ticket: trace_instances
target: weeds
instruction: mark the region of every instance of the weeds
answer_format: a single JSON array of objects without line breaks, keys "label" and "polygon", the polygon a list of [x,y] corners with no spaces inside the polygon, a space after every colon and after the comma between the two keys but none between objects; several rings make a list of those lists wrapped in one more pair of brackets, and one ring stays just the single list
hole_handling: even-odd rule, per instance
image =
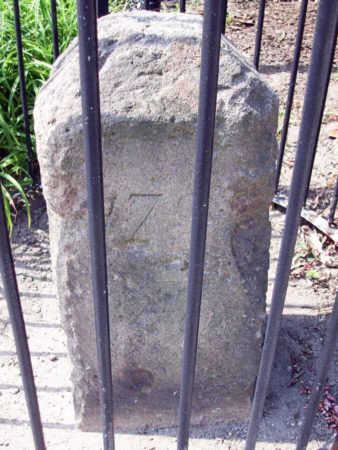
[{"label": "weeds", "polygon": [[[28,212],[28,220],[30,221],[29,205],[25,190],[31,183],[31,179],[28,173],[28,165],[24,134],[22,109],[21,104],[14,22],[13,3],[7,0],[0,0],[0,177],[2,184],[2,191],[9,230],[13,228],[13,220],[17,212],[16,207],[16,199],[21,198]],[[22,36],[23,42],[28,105],[32,137],[34,142],[32,113],[36,94],[43,83],[48,77],[52,61],[52,43],[50,5],[49,0],[21,0],[20,5]],[[58,24],[61,50],[65,48],[76,34],[75,0],[61,0],[58,5]]]},{"label": "weeds", "polygon": [[[2,191],[9,230],[13,228],[13,221],[17,213],[17,200],[20,199],[28,213],[28,220],[30,220],[29,203],[25,192],[32,181],[28,173],[28,165],[25,141],[20,93],[14,21],[13,4],[12,0],[0,0],[0,179],[2,183]],[[50,0],[20,0],[20,13],[23,45],[28,106],[33,145],[35,149],[35,142],[33,130],[33,110],[35,98],[43,82],[49,77],[52,61],[52,40]],[[66,48],[77,33],[76,0],[59,0],[57,6],[57,12],[60,52]],[[110,12],[116,12],[123,9],[132,9],[139,6],[139,0],[110,0]]]}]

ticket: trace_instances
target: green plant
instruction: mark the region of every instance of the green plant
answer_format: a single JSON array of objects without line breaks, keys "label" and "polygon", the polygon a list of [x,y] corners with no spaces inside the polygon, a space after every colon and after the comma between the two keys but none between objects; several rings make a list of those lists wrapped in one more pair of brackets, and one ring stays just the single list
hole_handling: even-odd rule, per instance
[{"label": "green plant", "polygon": [[310,279],[312,280],[316,280],[320,279],[320,274],[315,268],[311,268],[305,272],[305,277]]},{"label": "green plant", "polygon": [[[24,189],[32,183],[29,175],[23,176],[21,175],[18,182],[15,176],[17,172],[25,171],[21,167],[19,162],[17,165],[15,161],[16,160],[15,156],[23,157],[18,151],[18,155],[9,155],[2,159],[0,163],[0,177],[1,189],[3,197],[5,212],[9,231],[12,232],[13,224],[13,218],[17,213],[17,208],[15,198],[19,195],[25,207],[27,212],[28,223],[30,226],[31,219],[30,208],[27,196]],[[23,167],[26,163],[24,160],[21,164]]]},{"label": "green plant", "polygon": [[[23,124],[23,118],[20,91],[14,21],[13,2],[9,0],[0,0],[0,177],[8,225],[11,231],[16,213],[16,200],[19,198],[28,211],[28,221],[30,217],[29,204],[25,191],[32,181],[28,173],[28,165]],[[20,12],[24,57],[28,107],[33,145],[35,147],[35,142],[33,130],[33,108],[36,95],[44,81],[49,77],[52,61],[52,40],[50,0],[20,0]],[[61,52],[66,48],[77,33],[76,0],[58,0],[57,9],[59,44]],[[124,9],[130,9],[133,5],[133,0],[110,0],[110,11],[114,12]]]},{"label": "green plant", "polygon": [[109,0],[109,11],[112,12],[118,12],[122,10],[128,10],[137,8],[139,1],[135,0]]},{"label": "green plant", "polygon": [[[16,199],[20,197],[27,210],[29,222],[30,218],[29,205],[25,190],[31,183],[31,179],[28,173],[28,164],[24,133],[19,81],[13,7],[12,1],[6,0],[0,0],[0,177],[2,184],[2,191],[8,225],[11,231],[16,213]],[[52,61],[52,42],[50,4],[49,0],[20,0],[20,12],[25,68],[28,106],[31,125],[31,132],[34,146],[33,123],[32,114],[35,97],[42,84],[48,77]],[[58,25],[61,51],[65,48],[76,34],[75,0],[60,0],[58,4]]]},{"label": "green plant", "polygon": [[226,18],[226,24],[229,26],[233,25],[234,23],[235,18],[234,17],[231,13],[228,12]]}]

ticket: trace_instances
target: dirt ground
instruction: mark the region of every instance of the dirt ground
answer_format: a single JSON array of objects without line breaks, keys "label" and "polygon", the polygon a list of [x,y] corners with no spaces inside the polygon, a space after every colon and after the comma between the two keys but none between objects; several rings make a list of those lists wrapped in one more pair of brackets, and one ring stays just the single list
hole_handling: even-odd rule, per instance
[{"label": "dirt ground", "polygon": [[[338,269],[337,248],[322,235],[304,223],[299,233],[275,364],[257,449],[276,450],[292,449],[299,432],[303,414],[314,379],[317,361],[325,333],[326,323],[335,294]],[[42,197],[33,203],[33,226],[28,230],[24,213],[19,216],[12,238],[13,250],[32,357],[48,449],[98,450],[102,448],[101,437],[99,433],[84,433],[76,430],[73,415],[70,370],[64,333],[61,328],[58,306],[51,280],[47,217]],[[17,450],[33,450],[33,446],[16,353],[6,307],[0,285],[0,446]],[[281,108],[281,120],[286,94],[299,2],[270,1],[267,7],[267,18],[262,57],[262,74],[280,96]],[[333,181],[338,172],[337,141],[330,138],[330,127],[338,120],[338,78],[336,69],[332,77],[314,172],[308,207],[325,216],[332,193]],[[317,2],[309,2],[309,13],[299,79],[281,182],[283,192],[287,192],[291,177],[300,116]],[[329,440],[338,421],[338,405],[338,383],[338,359],[336,353],[323,399],[308,449],[317,450]],[[190,448],[198,450],[238,450],[243,448],[247,424],[234,423],[216,427],[201,427],[193,430]],[[232,21],[227,34],[251,59],[253,48],[257,2],[229,3],[229,11]],[[117,448],[125,450],[174,450],[176,445],[175,430],[154,430],[145,435],[116,435]],[[271,209],[272,235],[268,299],[272,287],[285,216],[279,211]]]}]

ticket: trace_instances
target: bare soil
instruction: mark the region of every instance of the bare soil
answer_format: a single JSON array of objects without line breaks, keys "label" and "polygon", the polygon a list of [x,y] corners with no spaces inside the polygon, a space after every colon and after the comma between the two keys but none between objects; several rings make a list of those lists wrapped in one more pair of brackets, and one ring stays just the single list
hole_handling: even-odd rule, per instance
[{"label": "bare soil", "polygon": [[[299,233],[275,364],[257,448],[269,450],[291,450],[298,435],[304,411],[314,380],[317,362],[325,334],[326,324],[335,294],[338,269],[337,248],[326,238],[304,223]],[[33,225],[29,230],[24,213],[19,216],[12,238],[12,242],[20,290],[48,449],[102,449],[101,436],[97,433],[84,433],[76,429],[73,415],[70,370],[64,333],[61,329],[59,311],[51,279],[47,216],[43,199],[39,197],[33,204]],[[17,450],[33,450],[33,446],[16,353],[6,307],[0,285],[0,446]],[[280,96],[281,120],[286,97],[299,2],[268,1],[261,70],[264,77]],[[332,193],[333,181],[338,172],[337,141],[330,138],[330,126],[338,120],[338,78],[336,69],[332,77],[315,166],[308,207],[325,216]],[[281,180],[282,190],[287,193],[291,177],[309,59],[314,21],[318,2],[310,2],[301,66],[290,130],[286,157]],[[244,448],[246,423],[234,423],[215,427],[200,427],[193,430],[190,448],[198,450],[210,450],[215,449],[236,450]],[[338,415],[335,411],[336,399],[338,405],[338,359],[335,353],[324,397],[326,403],[318,414],[308,449],[316,450],[329,441],[338,422]],[[232,20],[227,30],[228,36],[252,59],[257,2],[251,1],[241,3],[229,1],[229,10]],[[127,450],[173,450],[176,444],[175,429],[149,431],[145,434],[117,435],[117,448]],[[272,234],[268,298],[270,298],[285,216],[279,211],[271,210]]]}]

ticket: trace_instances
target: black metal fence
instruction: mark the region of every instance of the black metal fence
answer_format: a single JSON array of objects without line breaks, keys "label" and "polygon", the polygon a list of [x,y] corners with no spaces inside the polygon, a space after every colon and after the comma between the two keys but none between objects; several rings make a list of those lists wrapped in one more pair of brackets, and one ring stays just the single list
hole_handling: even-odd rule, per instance
[{"label": "black metal fence", "polygon": [[[336,45],[338,24],[338,0],[320,0],[318,10],[295,161],[286,214],[286,218],[261,361],[245,448],[251,450],[255,448],[272,369],[298,229],[303,205],[308,195]],[[113,393],[111,365],[105,236],[100,106],[98,68],[97,18],[108,13],[108,0],[77,0],[84,143],[87,179],[88,213],[91,259],[93,300],[94,304],[99,377],[99,384],[104,450],[114,450],[113,403]],[[188,446],[196,356],[198,344],[198,333],[203,279],[215,116],[221,35],[225,33],[227,0],[205,0],[204,9],[200,86],[192,218],[187,304],[183,356],[183,365],[179,407],[178,450],[186,450]],[[0,195],[0,269],[11,322],[13,329],[36,450],[46,449],[25,328],[7,229],[3,201]],[[327,330],[327,334],[318,371],[316,386],[311,395],[296,448],[300,450],[306,448],[314,419],[338,335],[338,298],[337,294]],[[308,0],[301,1],[294,54],[276,172],[276,193],[278,189],[299,65]],[[33,152],[28,113],[20,19],[19,0],[13,0],[15,18],[19,73],[25,134],[30,173],[34,182],[39,183],[33,167]],[[255,67],[259,69],[266,0],[260,0],[259,5],[254,60]],[[54,59],[59,55],[56,0],[51,0],[51,10]],[[329,224],[333,227],[338,195],[338,177],[329,213]],[[160,0],[145,0],[144,9],[159,11],[161,6]],[[180,0],[180,12],[186,12],[186,0]]]}]

